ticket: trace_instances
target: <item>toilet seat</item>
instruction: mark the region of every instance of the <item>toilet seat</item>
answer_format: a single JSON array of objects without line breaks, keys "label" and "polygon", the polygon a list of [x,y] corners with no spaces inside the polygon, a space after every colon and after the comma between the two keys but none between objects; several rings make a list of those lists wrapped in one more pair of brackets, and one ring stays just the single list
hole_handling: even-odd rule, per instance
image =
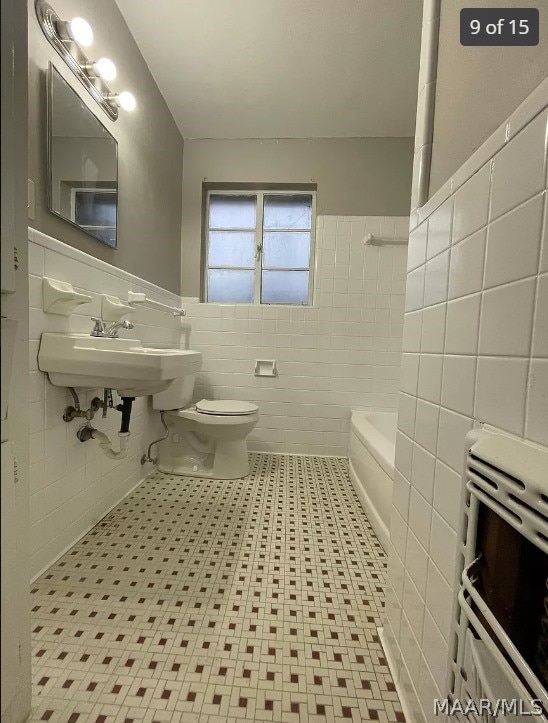
[{"label": "toilet seat", "polygon": [[256,414],[258,411],[258,406],[249,402],[234,400],[208,400],[204,399],[196,403],[196,411],[202,414],[221,416],[244,416]]}]

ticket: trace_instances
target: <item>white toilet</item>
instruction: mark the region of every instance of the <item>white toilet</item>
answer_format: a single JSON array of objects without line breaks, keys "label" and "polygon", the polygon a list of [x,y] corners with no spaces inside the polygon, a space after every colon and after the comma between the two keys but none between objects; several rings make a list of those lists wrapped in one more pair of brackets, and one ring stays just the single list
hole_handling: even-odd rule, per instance
[{"label": "white toilet", "polygon": [[153,395],[153,408],[165,412],[164,417],[169,429],[169,437],[159,445],[159,469],[166,473],[206,478],[235,479],[249,475],[249,466],[246,439],[257,424],[259,417],[257,404],[233,400],[204,400],[191,405],[196,373],[175,380],[169,388],[163,392]]}]

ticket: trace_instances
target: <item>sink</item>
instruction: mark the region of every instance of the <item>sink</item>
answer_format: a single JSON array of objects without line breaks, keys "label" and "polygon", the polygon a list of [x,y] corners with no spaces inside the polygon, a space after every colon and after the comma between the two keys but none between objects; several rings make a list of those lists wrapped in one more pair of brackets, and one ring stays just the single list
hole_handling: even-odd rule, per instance
[{"label": "sink", "polygon": [[139,340],[131,339],[95,337],[83,334],[47,333],[42,334],[37,363],[41,371],[47,372],[52,385],[67,387],[112,388],[122,396],[146,396],[166,390],[174,379],[198,372],[202,365],[202,356],[199,351],[144,347]]}]

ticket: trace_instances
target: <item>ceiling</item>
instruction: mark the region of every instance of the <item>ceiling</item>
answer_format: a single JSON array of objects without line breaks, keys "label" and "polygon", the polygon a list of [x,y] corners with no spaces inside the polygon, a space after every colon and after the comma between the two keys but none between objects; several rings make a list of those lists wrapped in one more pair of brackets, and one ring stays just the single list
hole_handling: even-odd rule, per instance
[{"label": "ceiling", "polygon": [[175,119],[184,138],[276,138],[412,136],[414,131],[422,7],[422,0],[153,0],[116,0],[119,7]]}]

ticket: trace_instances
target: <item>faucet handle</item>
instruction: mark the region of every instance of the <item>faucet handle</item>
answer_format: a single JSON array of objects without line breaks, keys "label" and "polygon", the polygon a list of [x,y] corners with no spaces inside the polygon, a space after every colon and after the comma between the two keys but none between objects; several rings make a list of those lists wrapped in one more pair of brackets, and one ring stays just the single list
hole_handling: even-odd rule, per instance
[{"label": "faucet handle", "polygon": [[102,319],[95,317],[91,317],[91,321],[93,321],[94,325],[93,329],[91,333],[92,336],[96,336],[100,335],[104,333],[105,325]]}]

